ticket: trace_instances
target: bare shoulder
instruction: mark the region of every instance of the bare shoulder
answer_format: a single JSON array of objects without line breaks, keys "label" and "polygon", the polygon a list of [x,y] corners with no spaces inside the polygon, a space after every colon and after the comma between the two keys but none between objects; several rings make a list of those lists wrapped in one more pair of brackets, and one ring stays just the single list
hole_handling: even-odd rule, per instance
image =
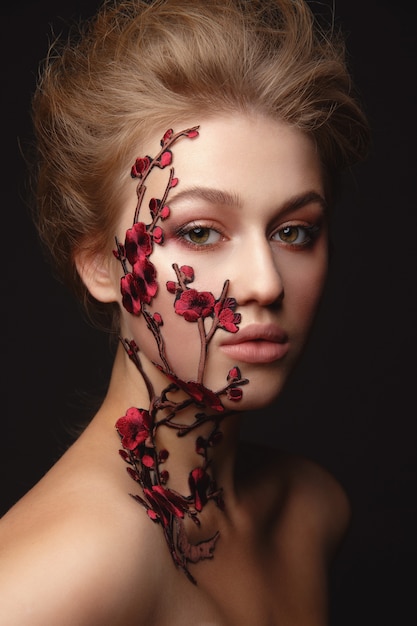
[{"label": "bare shoulder", "polygon": [[293,535],[296,541],[303,537],[312,545],[317,545],[330,560],[345,535],[350,522],[351,513],[349,499],[343,487],[330,472],[320,465],[304,457],[288,454],[263,446],[246,444],[246,454],[250,456],[256,469],[252,488],[263,494],[263,500],[272,503],[273,510],[277,512],[277,527],[280,533],[285,533],[286,539]]},{"label": "bare shoulder", "polygon": [[305,530],[307,529],[319,539],[323,540],[323,545],[329,558],[331,558],[345,534],[349,525],[351,514],[350,503],[345,490],[332,474],[319,464],[305,458],[294,456],[286,456],[282,459],[288,473],[289,497],[289,505],[297,516],[304,520],[303,525]]},{"label": "bare shoulder", "polygon": [[146,623],[154,607],[152,592],[158,586],[153,578],[158,575],[157,570],[148,566],[154,559],[153,525],[137,510],[138,506],[126,492],[112,488],[101,474],[89,473],[88,477],[63,461],[64,465],[45,478],[0,520],[0,623],[9,626],[57,624],[61,626],[137,624],[137,614],[141,615]]}]

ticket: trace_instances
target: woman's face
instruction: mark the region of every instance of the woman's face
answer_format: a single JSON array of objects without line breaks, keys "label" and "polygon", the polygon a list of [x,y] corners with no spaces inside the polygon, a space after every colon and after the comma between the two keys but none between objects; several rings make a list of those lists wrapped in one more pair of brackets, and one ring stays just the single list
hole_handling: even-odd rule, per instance
[{"label": "woman's face", "polygon": [[[141,271],[146,273],[148,300],[139,316],[131,314],[121,305],[122,336],[134,340],[139,347],[142,364],[150,378],[161,376],[152,363],[164,364],[157,346],[155,331],[163,338],[166,359],[175,375],[184,381],[198,380],[215,393],[226,386],[228,373],[235,365],[250,383],[242,387],[243,397],[239,402],[225,401],[224,405],[244,410],[265,406],[279,394],[305,343],[322,290],[327,268],[327,236],[323,173],[318,153],[312,140],[298,130],[268,117],[235,113],[175,124],[174,133],[198,124],[198,137],[182,137],[171,146],[172,162],[162,169],[155,166],[144,182],[146,189],[137,221],[145,223],[153,234],[151,249],[142,248]],[[133,179],[131,201],[124,206],[117,235],[119,241],[124,244],[126,231],[132,227],[137,199],[135,191],[138,180]],[[155,155],[161,150],[160,141],[166,130],[162,128],[136,156]],[[168,195],[162,203],[170,208],[152,225],[157,205],[152,215],[148,205],[151,199],[162,199],[167,189]],[[225,280],[230,280],[226,297],[234,300],[223,302],[223,313],[219,304]],[[120,263],[116,262],[115,279],[119,282],[124,273]],[[151,332],[144,309],[158,322]],[[174,184],[168,185],[171,166],[174,170]]]}]

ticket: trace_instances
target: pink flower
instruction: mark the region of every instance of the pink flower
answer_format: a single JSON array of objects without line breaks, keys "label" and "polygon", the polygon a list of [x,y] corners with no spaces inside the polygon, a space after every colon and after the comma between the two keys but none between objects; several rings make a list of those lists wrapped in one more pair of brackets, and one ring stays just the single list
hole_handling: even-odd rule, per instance
[{"label": "pink flower", "polygon": [[142,306],[142,301],[140,295],[140,291],[138,283],[135,277],[130,272],[121,278],[121,285],[122,301],[123,305],[128,312],[134,315],[140,315]]},{"label": "pink flower", "polygon": [[131,169],[131,178],[142,178],[149,169],[151,162],[151,157],[147,156],[141,158],[137,158],[134,164]]},{"label": "pink flower", "polygon": [[226,391],[226,395],[229,400],[234,401],[239,401],[243,398],[243,393],[241,389],[237,387],[229,387]]},{"label": "pink flower", "polygon": [[143,409],[132,407],[127,410],[127,411],[124,417],[119,418],[116,423],[116,428],[122,438],[122,444],[125,449],[129,450],[133,450],[146,441],[146,440],[150,435],[150,431],[152,424],[149,412]]},{"label": "pink flower", "polygon": [[156,311],[153,315],[153,319],[155,323],[159,326],[162,326],[163,324],[163,320],[161,315],[157,312]]},{"label": "pink flower", "polygon": [[161,202],[160,200],[155,198],[151,198],[149,202],[149,207],[152,217],[156,217],[155,216],[159,209]]},{"label": "pink flower", "polygon": [[125,275],[121,280],[121,284],[122,302],[127,311],[135,315],[139,315],[143,303],[149,304],[157,292],[158,286],[156,279],[156,270],[153,264],[145,257],[140,257],[134,265],[132,272]]},{"label": "pink flower", "polygon": [[119,450],[119,454],[123,460],[127,463],[130,463],[130,458],[128,453],[124,450]]},{"label": "pink flower", "polygon": [[155,485],[150,488],[144,488],[143,492],[150,506],[150,510],[147,511],[149,516],[155,521],[160,520],[165,527],[169,524],[171,515],[180,518],[184,518],[184,513],[187,507],[182,497],[174,492],[159,485]]},{"label": "pink flower", "polygon": [[139,350],[137,344],[136,346],[136,342],[133,339],[129,341],[125,339],[125,347],[128,355],[132,358],[138,351]]},{"label": "pink flower", "polygon": [[217,301],[214,307],[214,312],[218,318],[219,322],[219,326],[229,332],[235,333],[239,330],[237,324],[241,323],[241,315],[238,313],[233,313],[237,305],[235,298],[226,298],[223,303]]},{"label": "pink flower", "polygon": [[126,468],[129,475],[133,480],[138,481],[140,480],[139,475],[132,467],[127,467],[129,468]]},{"label": "pink flower", "polygon": [[237,381],[241,379],[241,374],[240,369],[236,366],[234,366],[229,372],[227,378],[228,381]]},{"label": "pink flower", "polygon": [[164,239],[164,234],[162,228],[161,228],[158,226],[156,226],[153,231],[152,236],[153,234],[153,239],[156,244],[162,244]]},{"label": "pink flower", "polygon": [[207,492],[210,487],[211,481],[210,477],[204,469],[200,467],[197,467],[190,473],[189,478],[189,485],[191,493],[195,503],[195,508],[197,511],[201,511],[204,505],[207,503],[208,499]]},{"label": "pink flower", "polygon": [[125,246],[125,253],[127,258],[131,265],[135,264],[137,260],[150,255],[152,252],[152,243],[151,238],[146,229],[146,225],[142,222],[138,222],[133,225],[132,228],[128,229],[126,233]]},{"label": "pink flower", "polygon": [[209,292],[199,292],[194,289],[189,289],[189,290],[182,292],[180,296],[176,301],[174,307],[176,313],[183,316],[186,321],[195,322],[200,318],[205,318],[213,314],[213,312],[215,301],[214,296]]},{"label": "pink flower", "polygon": [[125,307],[129,312],[133,312],[131,308],[140,310],[142,303],[149,304],[157,292],[158,286],[156,279],[156,270],[153,264],[145,257],[137,260],[132,269],[132,272],[122,278],[122,287],[123,303]]},{"label": "pink flower", "polygon": [[160,212],[160,216],[162,220],[164,220],[168,218],[170,214],[170,210],[169,206],[165,205],[161,210]]},{"label": "pink flower", "polygon": [[170,140],[173,135],[173,129],[168,129],[164,134],[164,135],[160,143],[161,145],[162,146],[163,146]]},{"label": "pink flower", "polygon": [[169,457],[169,453],[168,450],[164,449],[163,449],[159,451],[158,458],[159,462],[161,463],[165,462],[168,458]]},{"label": "pink flower", "polygon": [[137,260],[139,261],[133,266],[133,273],[138,283],[142,302],[149,304],[156,293],[158,286],[156,280],[156,267],[146,258]]},{"label": "pink flower", "polygon": [[165,470],[164,469],[161,473],[160,471],[160,479],[162,483],[162,484],[166,484],[168,482],[169,478],[169,472]]},{"label": "pink flower", "polygon": [[178,387],[184,391],[199,405],[203,405],[213,410],[220,412],[224,411],[224,408],[218,395],[200,383],[193,381],[186,382],[178,378],[174,375],[164,371],[162,367],[158,366],[158,369],[164,372],[168,379],[175,383]]},{"label": "pink flower", "polygon": [[180,267],[180,271],[183,279],[185,283],[189,283],[194,281],[194,270],[191,266],[184,265]]},{"label": "pink flower", "polygon": [[171,164],[172,160],[172,153],[171,151],[167,149],[162,153],[160,158],[159,161],[161,168],[163,168]]},{"label": "pink flower", "polygon": [[174,294],[175,294],[177,290],[179,287],[178,283],[177,283],[173,281],[167,281],[166,286],[168,292]]},{"label": "pink flower", "polygon": [[196,402],[216,411],[221,412],[225,410],[218,396],[214,392],[207,388],[202,384],[194,381],[190,381],[186,383],[181,381],[177,381],[177,384],[193,398]]},{"label": "pink flower", "polygon": [[141,457],[141,461],[143,465],[149,468],[150,468],[154,467],[155,463],[155,461],[153,457],[147,454],[145,454]]}]

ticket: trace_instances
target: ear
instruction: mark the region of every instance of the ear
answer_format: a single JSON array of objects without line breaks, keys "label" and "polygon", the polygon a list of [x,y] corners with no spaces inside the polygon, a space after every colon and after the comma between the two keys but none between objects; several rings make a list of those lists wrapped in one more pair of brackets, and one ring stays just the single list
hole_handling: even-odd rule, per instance
[{"label": "ear", "polygon": [[75,257],[75,262],[77,270],[84,284],[91,295],[97,300],[101,302],[117,302],[120,298],[120,279],[117,278],[113,263],[114,259],[110,254],[99,253],[94,254],[87,250],[80,250]]}]

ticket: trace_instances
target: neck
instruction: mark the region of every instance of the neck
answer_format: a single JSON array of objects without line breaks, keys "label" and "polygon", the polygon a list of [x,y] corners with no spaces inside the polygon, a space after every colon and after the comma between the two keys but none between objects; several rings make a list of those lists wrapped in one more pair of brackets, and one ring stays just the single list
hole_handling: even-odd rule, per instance
[{"label": "neck", "polygon": [[156,431],[155,444],[158,450],[169,450],[169,457],[164,464],[169,473],[170,478],[168,486],[173,489],[185,494],[188,490],[188,477],[191,471],[198,467],[205,467],[216,482],[228,487],[228,490],[233,488],[233,474],[235,451],[238,439],[238,416],[229,414],[219,419],[218,415],[208,414],[208,418],[201,420],[202,424],[196,424],[195,410],[186,409],[185,414],[175,421],[176,426],[180,426],[180,429],[162,426]]},{"label": "neck", "polygon": [[116,357],[109,394],[115,395],[126,414],[116,422],[123,449],[123,457],[128,464],[131,477],[142,487],[141,496],[134,497],[147,511],[150,518],[161,525],[175,562],[194,583],[187,564],[212,557],[219,530],[213,527],[222,515],[228,515],[228,508],[232,506],[235,498],[234,471],[240,419],[239,415],[226,411],[211,392],[167,377],[153,366],[152,383],[134,352],[127,353],[120,347]]}]

